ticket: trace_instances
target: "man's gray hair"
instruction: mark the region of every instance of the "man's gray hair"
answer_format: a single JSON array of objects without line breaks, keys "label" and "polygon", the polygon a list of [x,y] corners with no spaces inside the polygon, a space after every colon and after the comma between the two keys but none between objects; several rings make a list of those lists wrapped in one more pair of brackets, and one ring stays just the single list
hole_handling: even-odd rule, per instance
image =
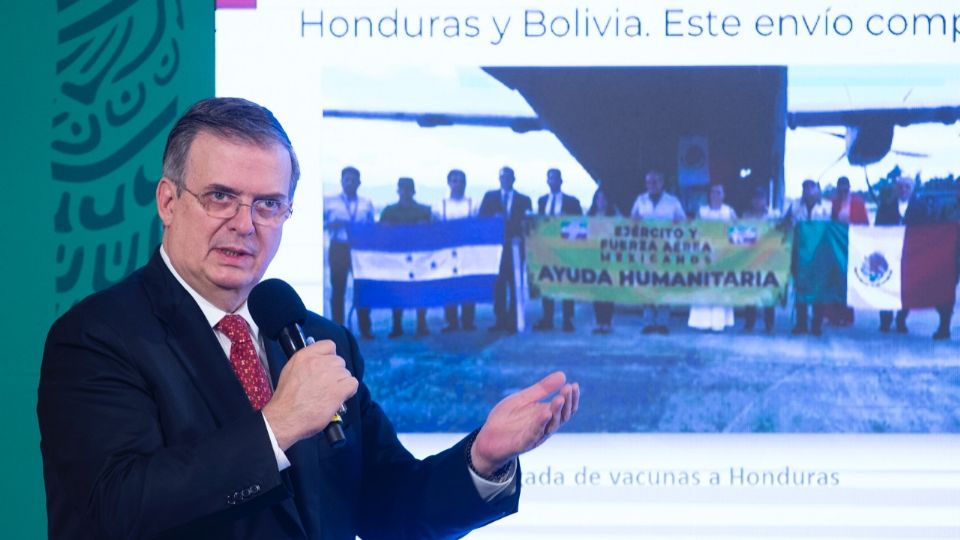
[{"label": "man's gray hair", "polygon": [[163,175],[171,180],[177,188],[178,197],[185,187],[184,173],[188,151],[195,137],[203,131],[225,139],[252,143],[264,147],[277,143],[287,150],[291,163],[291,172],[289,198],[292,200],[300,174],[299,164],[288,135],[273,114],[268,109],[250,101],[240,98],[209,98],[196,103],[179,119],[170,132],[163,155]]}]

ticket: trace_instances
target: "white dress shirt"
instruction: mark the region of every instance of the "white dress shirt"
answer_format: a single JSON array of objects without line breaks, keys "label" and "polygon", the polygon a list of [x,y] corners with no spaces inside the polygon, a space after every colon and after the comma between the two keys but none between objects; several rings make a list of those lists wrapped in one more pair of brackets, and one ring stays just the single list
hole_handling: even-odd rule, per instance
[{"label": "white dress shirt", "polygon": [[669,193],[663,192],[656,204],[651,198],[649,193],[643,193],[637,197],[631,211],[631,217],[635,218],[650,219],[657,219],[679,221],[686,219],[686,215],[679,199]]},{"label": "white dress shirt", "polygon": [[504,209],[504,214],[509,217],[512,205],[514,192],[513,190],[505,191],[501,189],[499,192]]},{"label": "white dress shirt", "polygon": [[827,221],[831,220],[832,214],[832,204],[821,200],[811,207],[809,207],[803,202],[802,198],[798,199],[790,206],[789,210],[792,214],[793,222],[806,221]]},{"label": "white dress shirt", "polygon": [[439,205],[435,207],[434,212],[435,218],[440,221],[444,221],[456,219],[462,219],[472,217],[476,214],[477,210],[472,203],[472,198],[465,197],[460,199],[446,198],[442,199]]},{"label": "white dress shirt", "polygon": [[552,216],[557,216],[562,215],[563,211],[562,206],[564,196],[562,192],[555,193],[548,193],[546,204],[544,211],[545,215]]},{"label": "white dress shirt", "polygon": [[[227,358],[229,358],[231,342],[227,336],[218,330],[216,326],[228,313],[215,306],[193,289],[178,273],[172,264],[162,245],[160,249],[161,258],[173,275],[198,305],[220,344]],[[267,362],[261,335],[257,326],[250,315],[247,303],[246,302],[233,314],[241,316],[249,327],[258,356],[267,375],[267,379],[273,390],[273,383],[269,374],[269,366]],[[290,467],[290,462],[280,447],[269,423],[261,412],[278,465],[280,471]]]},{"label": "white dress shirt", "polygon": [[325,197],[323,215],[325,228],[330,231],[331,239],[341,242],[347,242],[347,225],[351,223],[374,223],[374,207],[370,200],[358,196],[352,200],[343,193],[336,195]]}]

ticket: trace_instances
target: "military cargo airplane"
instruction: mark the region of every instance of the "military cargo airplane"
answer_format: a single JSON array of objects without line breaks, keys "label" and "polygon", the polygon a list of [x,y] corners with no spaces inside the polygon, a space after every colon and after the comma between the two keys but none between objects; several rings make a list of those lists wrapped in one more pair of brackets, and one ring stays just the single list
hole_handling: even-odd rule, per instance
[{"label": "military cargo airplane", "polygon": [[710,180],[748,179],[729,188],[730,198],[743,200],[756,184],[770,188],[772,205],[779,206],[784,198],[784,142],[787,128],[836,127],[844,128],[845,152],[839,157],[858,167],[877,162],[891,152],[919,158],[923,153],[891,150],[895,127],[926,123],[952,124],[960,121],[960,106],[787,111],[787,66],[726,66],[722,67],[487,67],[484,71],[510,89],[520,92],[536,116],[518,116],[427,112],[423,113],[326,109],[323,117],[412,122],[422,127],[475,126],[506,128],[518,133],[550,130],[598,184],[602,182],[613,200],[625,211],[643,187],[641,179],[646,170],[658,169],[674,180],[682,198],[700,198]]}]

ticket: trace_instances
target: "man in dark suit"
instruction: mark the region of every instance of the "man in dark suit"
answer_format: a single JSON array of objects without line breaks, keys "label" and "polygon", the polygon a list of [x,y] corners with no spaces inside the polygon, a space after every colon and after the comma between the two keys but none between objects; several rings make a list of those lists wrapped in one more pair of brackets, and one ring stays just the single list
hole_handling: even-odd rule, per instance
[{"label": "man in dark suit", "polygon": [[[559,169],[552,168],[547,171],[547,182],[550,192],[538,198],[538,216],[581,216],[583,212],[578,198],[565,194],[561,191],[562,181],[562,175]],[[554,299],[544,296],[542,300],[543,312],[541,320],[532,327],[536,331],[546,331],[554,329],[554,310],[555,304]],[[574,313],[574,304],[572,300],[562,300],[562,331],[567,332],[574,332],[574,327],[572,321]]]},{"label": "man in dark suit", "polygon": [[[917,180],[907,176],[900,176],[897,180],[895,186],[890,186],[882,193],[874,225],[882,226],[889,225],[906,225],[913,226],[952,222],[956,222],[959,213],[954,209],[956,198],[945,205],[937,204],[937,198],[916,193],[914,188]],[[950,322],[952,317],[953,305],[952,300],[935,307],[939,318],[939,325],[932,337],[936,340],[945,340],[950,338]],[[907,333],[906,320],[910,310],[905,307],[896,313],[895,328],[898,333]],[[880,331],[889,333],[891,322],[894,318],[892,311],[880,311]]]},{"label": "man in dark suit", "polygon": [[513,190],[515,179],[514,171],[509,167],[504,166],[499,173],[500,189],[486,192],[479,208],[479,215],[485,217],[501,216],[505,218],[505,235],[503,251],[501,258],[499,275],[494,287],[494,310],[496,322],[491,331],[515,332],[517,328],[517,284],[514,276],[515,264],[522,268],[522,260],[514,261],[512,244],[517,243],[521,258],[523,253],[522,238],[522,218],[532,211],[532,203],[530,198]]},{"label": "man in dark suit", "polygon": [[[903,176],[897,178],[895,185],[889,188],[882,194],[875,220],[875,226],[918,225],[925,221],[922,210],[913,192],[915,181],[911,178]],[[906,320],[910,310],[905,308],[897,312],[895,317],[895,328],[898,333],[907,333]],[[890,331],[891,323],[894,319],[893,311],[882,310],[880,314],[880,331],[886,333]]]},{"label": "man in dark suit", "polygon": [[[312,343],[286,360],[277,342],[263,337],[250,318],[246,298],[277,252],[284,222],[289,215],[300,168],[286,133],[268,110],[239,98],[215,98],[195,104],[173,127],[164,153],[163,174],[156,191],[158,211],[164,226],[162,245],[146,265],[115,286],[83,300],[55,323],[48,336],[40,376],[38,409],[50,538],[271,538],[453,538],[516,510],[519,493],[517,455],[540,444],[576,410],[580,390],[557,373],[497,404],[482,427],[450,449],[418,461],[399,443],[394,429],[363,383],[364,364],[355,340],[345,328],[311,313],[302,327]],[[346,443],[335,449],[320,435],[343,402],[348,407],[343,419]]]}]

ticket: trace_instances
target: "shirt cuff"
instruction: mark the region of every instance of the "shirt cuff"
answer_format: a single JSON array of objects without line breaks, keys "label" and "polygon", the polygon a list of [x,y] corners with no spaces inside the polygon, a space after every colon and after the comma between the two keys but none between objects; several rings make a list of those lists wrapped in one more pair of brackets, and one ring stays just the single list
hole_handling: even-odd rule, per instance
[{"label": "shirt cuff", "polygon": [[265,416],[261,414],[268,433],[277,463],[278,471],[282,471],[290,467],[291,464],[283,451],[279,446],[277,440],[271,427]]},{"label": "shirt cuff", "polygon": [[513,495],[516,490],[515,478],[517,469],[516,465],[517,461],[515,458],[510,464],[510,469],[503,481],[499,482],[494,482],[481,477],[468,466],[468,470],[479,495],[486,502],[491,502],[499,498]]}]

